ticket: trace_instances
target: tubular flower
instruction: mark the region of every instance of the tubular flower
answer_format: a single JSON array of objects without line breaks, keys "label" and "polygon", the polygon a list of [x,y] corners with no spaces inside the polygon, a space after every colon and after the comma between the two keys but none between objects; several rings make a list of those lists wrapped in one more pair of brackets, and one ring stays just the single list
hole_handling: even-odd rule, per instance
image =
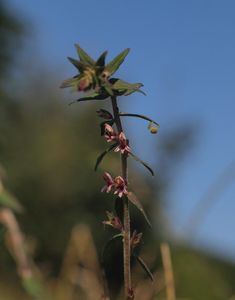
[{"label": "tubular flower", "polygon": [[120,152],[119,151],[123,154],[127,154],[131,152],[131,150],[129,146],[128,145],[128,140],[127,140],[125,135],[122,131],[118,136],[119,145],[115,149],[114,151],[116,152]]},{"label": "tubular flower", "polygon": [[113,141],[117,139],[117,134],[112,127],[113,126],[108,125],[110,124],[105,123],[104,128],[104,133],[105,131],[104,137],[105,137],[107,142],[109,142]]},{"label": "tubular flower", "polygon": [[114,190],[115,188],[114,194],[117,194],[120,199],[123,195],[127,195],[128,194],[126,182],[121,176],[117,176],[114,180]]},{"label": "tubular flower", "polygon": [[105,179],[106,184],[101,190],[101,192],[105,192],[108,193],[112,190],[114,183],[114,181],[112,177],[109,173],[105,172],[103,176],[104,181]]}]

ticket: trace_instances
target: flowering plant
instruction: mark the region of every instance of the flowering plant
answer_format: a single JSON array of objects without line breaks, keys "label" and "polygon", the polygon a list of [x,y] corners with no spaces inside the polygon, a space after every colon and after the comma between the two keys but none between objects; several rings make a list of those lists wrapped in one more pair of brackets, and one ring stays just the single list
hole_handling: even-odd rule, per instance
[{"label": "flowering plant", "polygon": [[[97,159],[95,166],[96,171],[106,154],[112,151],[120,153],[122,174],[115,177],[113,177],[106,171],[103,176],[106,185],[100,191],[108,193],[112,192],[116,197],[116,203],[121,197],[123,213],[120,216],[117,210],[116,213],[107,212],[108,219],[102,223],[109,225],[120,232],[110,240],[121,237],[123,241],[124,289],[125,287],[125,299],[134,299],[134,290],[132,286],[130,261],[132,256],[134,256],[150,277],[152,280],[152,274],[142,259],[135,252],[135,248],[140,244],[142,237],[142,233],[138,233],[135,229],[132,233],[130,227],[130,221],[129,202],[135,205],[143,215],[150,226],[150,222],[140,201],[132,191],[129,192],[127,170],[127,161],[130,156],[139,162],[145,167],[154,175],[154,173],[150,166],[135,155],[129,145],[129,141],[124,133],[121,120],[122,117],[135,117],[143,119],[149,122],[148,128],[151,133],[157,133],[160,124],[145,116],[138,114],[120,112],[117,103],[117,96],[127,96],[135,92],[145,94],[140,88],[144,85],[140,83],[129,83],[118,78],[111,77],[118,69],[123,62],[129,52],[129,48],[123,51],[107,64],[105,63],[107,51],[103,52],[97,60],[90,57],[79,45],[75,45],[79,57],[79,61],[69,57],[69,61],[75,66],[79,73],[72,78],[65,80],[60,87],[64,88],[69,87],[75,91],[88,93],[76,100],[77,102],[86,101],[111,99],[112,113],[104,109],[97,110],[97,115],[103,119],[101,123],[101,134],[110,145]],[[115,124],[116,129],[112,128]]]}]

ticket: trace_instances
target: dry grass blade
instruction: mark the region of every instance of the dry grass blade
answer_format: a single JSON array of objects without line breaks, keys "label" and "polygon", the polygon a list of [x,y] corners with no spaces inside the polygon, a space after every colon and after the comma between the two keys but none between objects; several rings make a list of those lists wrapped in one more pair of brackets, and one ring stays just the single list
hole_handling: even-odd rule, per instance
[{"label": "dry grass blade", "polygon": [[32,276],[32,270],[30,262],[25,250],[24,239],[23,235],[20,229],[17,221],[14,214],[10,209],[6,208],[2,208],[0,211],[0,222],[7,228],[7,232],[8,244],[9,250],[14,258],[17,264],[18,272],[20,277],[24,279],[33,277]]},{"label": "dry grass blade", "polygon": [[168,243],[164,242],[160,244],[160,247],[164,271],[165,280],[166,290],[167,300],[176,300],[175,289],[174,279],[172,263],[171,258],[170,248]]},{"label": "dry grass blade", "polygon": [[[94,243],[91,233],[90,229],[85,225],[81,224],[74,227],[72,231],[70,241],[69,241],[65,255],[60,277],[60,282],[58,285],[57,295],[58,299],[68,299],[66,300],[74,299],[74,291],[79,287],[83,292],[88,300],[100,299],[104,299],[109,300],[107,296],[106,286],[98,260],[97,252]],[[77,291],[77,298],[81,297],[79,296]],[[61,293],[65,294],[61,297]]]}]

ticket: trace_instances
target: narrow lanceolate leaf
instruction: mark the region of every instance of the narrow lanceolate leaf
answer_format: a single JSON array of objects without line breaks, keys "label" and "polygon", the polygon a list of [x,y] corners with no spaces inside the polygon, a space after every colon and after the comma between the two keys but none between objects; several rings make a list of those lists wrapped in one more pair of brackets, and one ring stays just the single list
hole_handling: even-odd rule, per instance
[{"label": "narrow lanceolate leaf", "polygon": [[147,168],[152,175],[153,177],[154,175],[154,173],[150,166],[145,162],[132,153],[129,153],[131,157],[132,157],[137,161],[141,163],[145,168]]},{"label": "narrow lanceolate leaf", "polygon": [[80,60],[86,63],[91,66],[94,66],[95,65],[95,61],[81,48],[78,44],[75,44],[76,49],[79,56]]},{"label": "narrow lanceolate leaf", "polygon": [[108,52],[106,51],[104,52],[103,52],[97,60],[96,62],[96,66],[103,67],[104,67],[105,63],[105,60]]},{"label": "narrow lanceolate leaf", "polygon": [[112,85],[112,89],[116,91],[119,95],[124,95],[126,96],[131,94],[135,92],[139,92],[144,94],[145,96],[145,93],[141,90],[139,89],[144,85],[140,83],[136,83],[132,84],[119,79],[111,79],[110,81]]},{"label": "narrow lanceolate leaf", "polygon": [[108,64],[107,64],[105,69],[108,73],[109,75],[110,76],[117,71],[119,67],[123,62],[125,58],[128,54],[130,50],[129,48],[128,48],[123,51],[117,56]]},{"label": "narrow lanceolate leaf", "polygon": [[116,146],[117,148],[118,143],[116,143],[112,145],[99,155],[96,162],[94,170],[96,171],[99,165],[102,161],[106,154],[113,150]]},{"label": "narrow lanceolate leaf", "polygon": [[139,209],[139,210],[143,215],[146,221],[150,227],[152,227],[150,222],[148,218],[146,213],[145,212],[142,204],[137,197],[133,192],[128,192],[127,197],[129,201]]},{"label": "narrow lanceolate leaf", "polygon": [[102,262],[104,261],[105,253],[108,248],[111,244],[113,242],[117,239],[122,238],[123,236],[123,234],[121,233],[119,234],[117,234],[112,237],[105,245],[103,249],[101,258]]},{"label": "narrow lanceolate leaf", "polygon": [[144,261],[140,256],[134,254],[133,256],[134,256],[144,270],[152,282],[153,281],[154,281],[153,275],[152,273]]},{"label": "narrow lanceolate leaf", "polygon": [[123,112],[119,112],[119,116],[123,117],[127,116],[128,117],[135,117],[140,118],[153,123],[157,126],[160,127],[160,125],[158,123],[146,116],[138,114],[135,114]]},{"label": "narrow lanceolate leaf", "polygon": [[80,98],[70,103],[69,105],[76,103],[74,102],[79,102],[91,100],[103,100],[107,98],[109,96],[105,93],[101,93],[95,92],[87,96],[83,97]]},{"label": "narrow lanceolate leaf", "polygon": [[0,207],[9,208],[15,211],[16,212],[21,212],[23,211],[23,207],[21,205],[15,197],[6,191],[4,190],[0,192]]},{"label": "narrow lanceolate leaf", "polygon": [[86,65],[85,63],[74,59],[70,57],[68,57],[68,59],[79,71],[80,72],[82,73],[86,68],[87,67],[87,63]]},{"label": "narrow lanceolate leaf", "polygon": [[138,92],[146,96],[146,93],[140,89],[138,88],[139,89],[133,88],[131,89],[129,89],[122,95],[127,96],[135,92]]}]

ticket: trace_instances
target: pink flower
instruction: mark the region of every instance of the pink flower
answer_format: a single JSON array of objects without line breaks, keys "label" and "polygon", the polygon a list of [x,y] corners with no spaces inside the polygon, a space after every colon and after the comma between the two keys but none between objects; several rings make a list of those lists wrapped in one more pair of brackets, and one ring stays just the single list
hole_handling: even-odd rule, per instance
[{"label": "pink flower", "polygon": [[112,177],[109,173],[105,172],[103,176],[104,181],[105,179],[106,185],[102,188],[101,192],[105,192],[108,193],[112,190],[114,183],[114,181]]},{"label": "pink flower", "polygon": [[119,196],[120,198],[124,195],[127,195],[128,194],[126,182],[121,176],[117,176],[114,180],[114,190],[115,188],[114,194],[118,194],[118,198]]},{"label": "pink flower", "polygon": [[129,146],[128,145],[128,140],[127,140],[125,135],[122,131],[118,136],[119,145],[116,147],[114,151],[116,152],[120,152],[119,151],[123,154],[127,154],[131,152],[131,150]]},{"label": "pink flower", "polygon": [[124,180],[121,176],[117,176],[114,180],[112,177],[109,173],[105,172],[103,176],[104,181],[105,179],[106,184],[101,190],[101,192],[105,192],[108,193],[112,191],[113,189],[115,195],[116,193],[120,199],[123,195],[127,195],[128,194],[126,180]]},{"label": "pink flower", "polygon": [[104,133],[105,131],[104,137],[106,138],[107,142],[110,142],[117,139],[117,134],[114,130],[109,124],[105,123],[104,126]]}]

